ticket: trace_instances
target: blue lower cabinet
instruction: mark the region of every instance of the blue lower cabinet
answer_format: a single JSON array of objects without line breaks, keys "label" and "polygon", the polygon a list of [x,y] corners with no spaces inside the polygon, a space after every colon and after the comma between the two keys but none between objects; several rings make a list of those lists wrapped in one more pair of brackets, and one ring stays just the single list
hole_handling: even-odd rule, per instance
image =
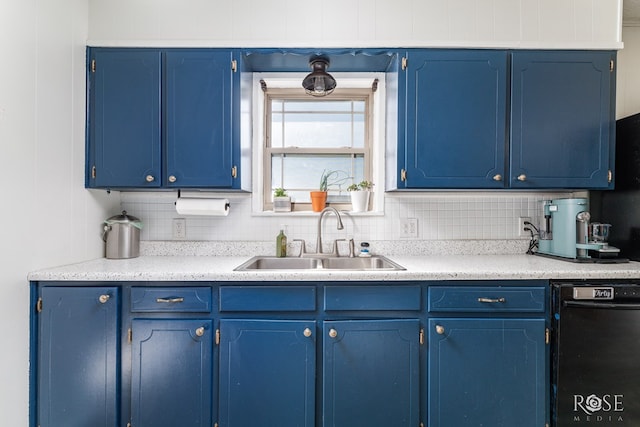
[{"label": "blue lower cabinet", "polygon": [[312,320],[304,320],[222,319],[220,323],[220,364],[219,423],[220,427],[315,427],[316,327],[316,322]]},{"label": "blue lower cabinet", "polygon": [[119,426],[119,394],[118,367],[119,351],[118,308],[118,289],[114,287],[42,287],[39,295],[41,310],[38,319],[39,338],[37,372],[37,425],[41,427],[112,427]]},{"label": "blue lower cabinet", "polygon": [[212,408],[214,408],[213,389],[213,349],[215,333],[210,319],[133,319],[132,324],[132,378],[131,425],[138,427],[211,427],[213,423]]},{"label": "blue lower cabinet", "polygon": [[546,377],[546,360],[545,319],[540,319],[434,318],[429,320],[428,427],[476,427],[480,426],[503,427],[545,427],[547,406]]},{"label": "blue lower cabinet", "polygon": [[419,398],[419,385],[420,375],[419,364],[420,328],[418,319],[410,319],[394,320],[367,320],[325,321],[323,327],[323,426],[328,427],[417,427],[420,421]]}]

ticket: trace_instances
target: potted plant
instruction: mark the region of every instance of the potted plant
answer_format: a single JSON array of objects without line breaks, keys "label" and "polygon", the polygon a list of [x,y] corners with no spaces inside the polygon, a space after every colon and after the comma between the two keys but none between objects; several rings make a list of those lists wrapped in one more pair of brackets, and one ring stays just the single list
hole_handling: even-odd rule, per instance
[{"label": "potted plant", "polygon": [[324,170],[321,176],[318,190],[310,191],[311,202],[313,212],[321,212],[326,206],[327,194],[329,187],[340,184],[349,178],[343,171],[335,170]]},{"label": "potted plant", "polygon": [[357,184],[351,184],[347,189],[351,197],[352,209],[353,212],[364,212],[368,210],[370,196],[371,190],[374,184],[368,181],[364,180]]},{"label": "potted plant", "polygon": [[291,199],[288,195],[285,189],[279,187],[274,189],[273,196],[273,212],[291,212]]}]

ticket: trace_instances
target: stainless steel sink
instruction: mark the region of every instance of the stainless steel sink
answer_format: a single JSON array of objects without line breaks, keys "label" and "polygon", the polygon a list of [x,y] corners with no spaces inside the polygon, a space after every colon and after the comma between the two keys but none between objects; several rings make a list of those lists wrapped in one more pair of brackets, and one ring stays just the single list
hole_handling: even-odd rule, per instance
[{"label": "stainless steel sink", "polygon": [[257,256],[250,259],[233,270],[235,271],[278,270],[318,270],[322,269],[331,270],[353,270],[357,271],[380,270],[390,271],[405,270],[405,268],[385,257],[377,256],[348,258],[349,257],[321,257],[283,258],[264,256]]},{"label": "stainless steel sink", "polygon": [[258,256],[250,259],[234,269],[235,271],[258,270],[288,270],[311,269],[317,269],[321,264],[321,259],[317,258],[295,258]]},{"label": "stainless steel sink", "polygon": [[404,270],[405,268],[383,256],[373,256],[369,257],[356,257],[352,258],[344,257],[331,257],[322,259],[322,267],[326,269],[349,270]]}]

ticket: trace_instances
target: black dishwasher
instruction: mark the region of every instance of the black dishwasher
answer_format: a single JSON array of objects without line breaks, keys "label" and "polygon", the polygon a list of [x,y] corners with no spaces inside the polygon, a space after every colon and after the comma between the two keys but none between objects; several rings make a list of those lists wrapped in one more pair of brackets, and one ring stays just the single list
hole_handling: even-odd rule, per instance
[{"label": "black dishwasher", "polygon": [[605,426],[640,427],[640,281],[616,281],[612,282],[592,282],[552,283],[552,388],[553,392],[552,417],[555,427]]}]

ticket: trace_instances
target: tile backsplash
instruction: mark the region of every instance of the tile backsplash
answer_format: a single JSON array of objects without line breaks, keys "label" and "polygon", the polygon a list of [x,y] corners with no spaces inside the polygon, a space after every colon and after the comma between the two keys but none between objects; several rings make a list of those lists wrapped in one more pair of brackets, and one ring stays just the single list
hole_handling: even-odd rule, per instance
[{"label": "tile backsplash", "polygon": [[[357,241],[435,241],[468,240],[529,240],[518,235],[518,217],[531,217],[535,223],[541,200],[577,196],[585,197],[586,193],[546,192],[438,192],[434,193],[386,193],[384,213],[351,214],[346,211],[343,215],[344,230],[336,230],[335,221],[330,215],[324,218],[323,241],[328,245],[334,238],[353,238]],[[304,239],[309,249],[314,250],[317,231],[317,214],[308,213],[280,214],[267,213],[260,215],[252,214],[250,194],[220,193],[219,197],[230,199],[230,212],[228,216],[218,217],[180,216],[175,209],[176,193],[121,193],[122,209],[142,220],[141,241],[173,241],[173,218],[186,218],[186,238],[179,240],[196,241],[238,241],[271,242],[275,237],[281,225],[285,225],[290,242],[294,239]],[[417,237],[405,237],[401,226],[404,219],[414,218],[417,225]]]}]

